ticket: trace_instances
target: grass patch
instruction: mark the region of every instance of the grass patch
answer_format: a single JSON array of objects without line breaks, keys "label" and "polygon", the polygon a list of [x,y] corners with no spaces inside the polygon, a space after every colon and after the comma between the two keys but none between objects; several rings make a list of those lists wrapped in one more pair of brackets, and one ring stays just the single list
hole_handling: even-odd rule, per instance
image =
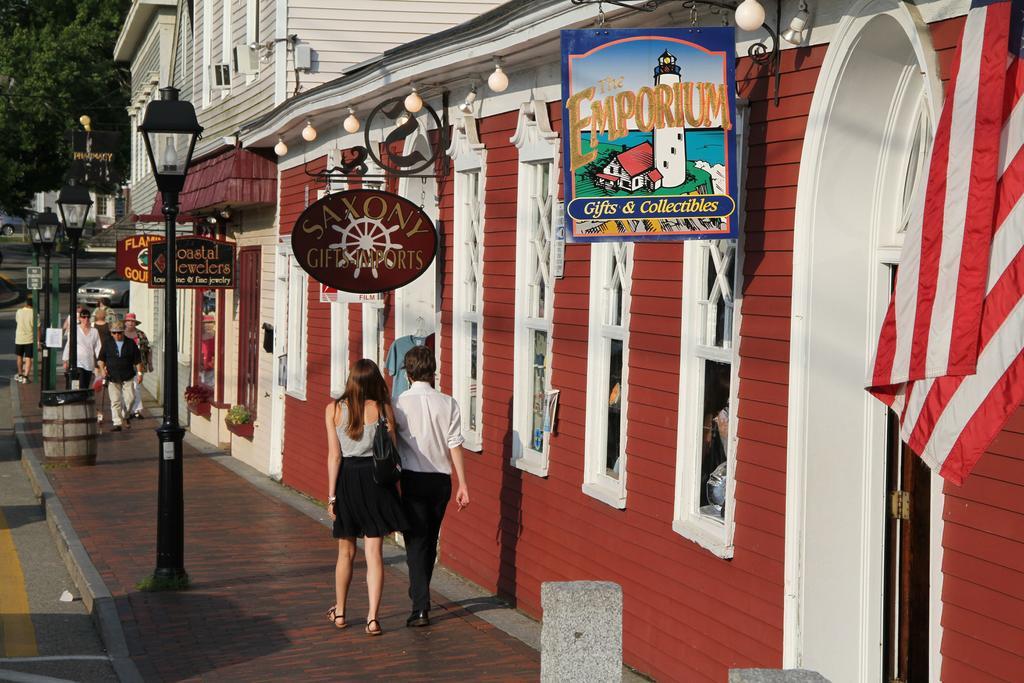
[{"label": "grass patch", "polygon": [[136,583],[135,588],[140,591],[147,592],[173,591],[186,590],[191,586],[187,574],[180,577],[170,578],[158,578],[154,576],[148,576]]}]

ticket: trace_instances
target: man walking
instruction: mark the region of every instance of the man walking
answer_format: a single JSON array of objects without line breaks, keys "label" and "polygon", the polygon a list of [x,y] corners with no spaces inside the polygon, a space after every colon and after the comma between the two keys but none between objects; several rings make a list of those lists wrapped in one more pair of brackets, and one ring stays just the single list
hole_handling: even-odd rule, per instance
[{"label": "man walking", "polygon": [[463,462],[460,408],[454,398],[438,391],[431,386],[437,368],[433,350],[425,346],[417,346],[408,351],[404,358],[404,366],[411,385],[395,402],[397,441],[403,468],[401,483],[402,497],[410,527],[404,534],[410,583],[409,593],[413,610],[407,621],[408,627],[429,626],[430,583],[437,554],[437,544],[441,525],[452,490],[451,472],[454,467],[458,482],[456,501],[460,510],[470,503]]},{"label": "man walking", "polygon": [[34,326],[34,312],[32,306],[32,300],[29,295],[15,315],[16,324],[15,339],[16,361],[16,381],[27,384],[30,380],[35,339]]},{"label": "man walking", "polygon": [[[82,307],[79,311],[79,328],[77,332],[77,368],[73,370],[77,375],[79,382],[77,388],[86,389],[91,388],[93,376],[96,366],[96,359],[100,351],[101,346],[99,334],[90,324],[91,312],[87,307]],[[67,372],[69,363],[69,344],[65,343],[63,354],[63,367]]]},{"label": "man walking", "polygon": [[135,342],[125,338],[124,322],[119,321],[111,323],[110,336],[102,345],[97,362],[101,375],[106,378],[111,403],[112,431],[121,431],[123,426],[131,428],[127,421],[128,410],[133,404],[137,384],[141,382],[143,375],[143,367],[139,350]]}]

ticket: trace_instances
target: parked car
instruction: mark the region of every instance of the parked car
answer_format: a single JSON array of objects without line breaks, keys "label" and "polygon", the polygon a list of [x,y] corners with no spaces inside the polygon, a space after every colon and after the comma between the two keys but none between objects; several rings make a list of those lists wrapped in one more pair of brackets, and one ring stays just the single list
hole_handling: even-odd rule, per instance
[{"label": "parked car", "polygon": [[111,270],[99,279],[87,283],[78,288],[77,298],[80,303],[95,305],[104,297],[109,298],[112,306],[121,308],[129,306],[130,282],[122,278],[116,270]]},{"label": "parked car", "polygon": [[13,235],[17,232],[23,232],[25,228],[25,220],[20,217],[12,215],[0,210],[0,234],[7,236]]}]

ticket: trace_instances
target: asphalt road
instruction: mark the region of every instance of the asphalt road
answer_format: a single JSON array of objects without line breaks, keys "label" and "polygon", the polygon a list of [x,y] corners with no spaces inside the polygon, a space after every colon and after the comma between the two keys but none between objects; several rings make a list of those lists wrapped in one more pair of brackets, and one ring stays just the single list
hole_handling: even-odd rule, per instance
[{"label": "asphalt road", "polygon": [[[93,624],[59,556],[39,505],[19,461],[12,426],[11,403],[7,398],[14,369],[13,341],[15,305],[0,311],[0,680],[30,683],[51,683],[58,681],[104,682],[117,680]],[[25,282],[25,265],[31,265],[31,249],[25,245],[2,244],[0,248],[4,256],[1,274],[23,287]],[[111,267],[113,256],[83,258],[81,273],[88,277],[100,274]],[[75,598],[67,603],[60,599],[66,590]],[[67,262],[67,257],[55,257],[55,261]]]}]

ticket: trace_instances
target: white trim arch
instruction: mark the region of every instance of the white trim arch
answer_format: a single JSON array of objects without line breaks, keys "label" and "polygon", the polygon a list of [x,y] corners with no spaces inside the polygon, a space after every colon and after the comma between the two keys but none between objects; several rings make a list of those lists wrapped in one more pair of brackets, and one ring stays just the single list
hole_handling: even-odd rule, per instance
[{"label": "white trim arch", "polygon": [[[859,0],[846,12],[825,57],[812,101],[801,161],[795,219],[788,420],[783,665],[816,669],[834,681],[878,680],[881,676],[881,555],[884,544],[881,505],[885,483],[884,460],[872,451],[884,429],[885,409],[861,389],[888,296],[883,269],[898,259],[898,246],[879,229],[882,223],[893,220],[891,196],[885,181],[890,171],[894,128],[919,111],[917,104],[922,96],[932,122],[938,121],[942,89],[929,32],[916,7],[896,0]],[[932,484],[931,629],[930,679],[938,681],[940,628],[937,604],[941,588],[941,487],[935,477]],[[831,433],[833,448],[825,448],[820,432],[837,424],[822,425],[814,411],[840,394],[828,392],[830,382],[833,392],[843,392],[847,407],[831,403],[834,413],[842,411],[847,431]],[[824,558],[828,543],[821,543],[821,526],[834,518],[851,526],[834,530],[852,550],[842,558]],[[831,255],[853,275],[841,294],[820,285]],[[845,562],[842,571],[852,572],[831,606],[821,604],[820,591],[830,583],[821,577]],[[843,652],[829,651],[822,643],[838,634],[823,619],[825,609],[833,610],[833,620],[850,624]],[[845,327],[826,335],[830,304],[853,321],[852,336]],[[827,342],[838,342],[832,349],[833,371],[840,362],[851,373],[822,373]],[[849,132],[857,122],[860,140],[854,150],[841,144],[844,125]],[[838,155],[846,155],[850,182],[838,187]],[[841,193],[847,204],[860,202],[865,208],[845,212]],[[837,236],[854,250],[838,254]],[[859,220],[862,231],[841,231]],[[874,106],[873,117],[857,115]],[[822,504],[826,495],[832,498],[834,505]]]}]

